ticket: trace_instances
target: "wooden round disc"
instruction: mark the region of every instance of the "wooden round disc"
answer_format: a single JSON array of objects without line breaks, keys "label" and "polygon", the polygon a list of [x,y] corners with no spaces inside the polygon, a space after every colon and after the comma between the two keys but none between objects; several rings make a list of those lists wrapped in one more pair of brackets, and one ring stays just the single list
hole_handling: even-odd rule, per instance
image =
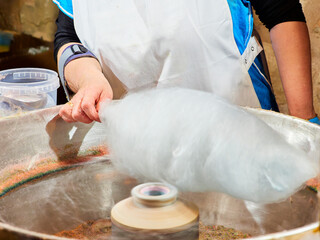
[{"label": "wooden round disc", "polygon": [[153,231],[165,233],[182,231],[188,228],[198,221],[199,214],[199,210],[194,204],[188,203],[178,200],[173,204],[161,207],[153,207],[137,206],[134,202],[132,197],[126,199],[121,201],[113,207],[111,213],[111,217],[113,224],[123,229],[134,231],[139,231],[143,230],[148,231]]}]

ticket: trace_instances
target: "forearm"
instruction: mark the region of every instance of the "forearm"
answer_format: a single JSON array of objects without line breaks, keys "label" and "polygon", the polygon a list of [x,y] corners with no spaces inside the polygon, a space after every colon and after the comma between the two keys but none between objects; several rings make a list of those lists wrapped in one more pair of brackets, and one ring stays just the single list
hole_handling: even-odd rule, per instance
[{"label": "forearm", "polygon": [[[95,58],[89,57],[82,57],[84,58],[79,58],[72,61],[67,64],[65,68],[65,79],[67,82],[70,89],[74,92],[78,92],[79,89],[83,87],[88,86],[94,81],[107,81],[105,77],[102,72],[100,64]],[[58,52],[57,58],[59,63],[60,57],[65,48],[76,43],[67,43],[60,48]]]},{"label": "forearm", "polygon": [[[70,103],[66,104],[60,109],[59,114],[66,122],[75,122],[77,121],[85,123],[90,123],[93,121],[100,121],[99,114],[100,104],[105,101],[113,98],[113,91],[108,81],[103,74],[102,69],[98,60],[91,57],[80,57],[82,58],[77,58],[67,63],[64,70],[64,77],[69,87],[75,94],[70,101]],[[54,48],[54,54],[58,63],[63,52],[70,44],[80,44],[80,41],[75,30],[73,20],[65,15],[63,12],[59,11],[59,15],[57,21],[57,31],[55,35]]]},{"label": "forearm", "polygon": [[[79,122],[90,123],[93,121],[100,121],[98,113],[101,103],[108,99],[113,99],[113,91],[108,81],[103,74],[102,69],[97,59],[90,57],[81,57],[73,60],[66,65],[64,73],[66,82],[67,82],[69,87],[75,94],[70,101],[73,104],[65,104],[60,110],[59,114],[65,121],[70,122],[81,121]],[[60,48],[57,55],[57,60],[59,61],[64,49],[74,43],[67,43]]]},{"label": "forearm", "polygon": [[270,36],[278,65],[280,76],[283,86],[287,101],[289,113],[294,116],[306,119],[309,119],[315,116],[315,113],[313,105],[313,98],[311,64],[311,60],[310,43],[308,31],[306,24],[303,22],[284,22],[273,27],[270,31]]}]

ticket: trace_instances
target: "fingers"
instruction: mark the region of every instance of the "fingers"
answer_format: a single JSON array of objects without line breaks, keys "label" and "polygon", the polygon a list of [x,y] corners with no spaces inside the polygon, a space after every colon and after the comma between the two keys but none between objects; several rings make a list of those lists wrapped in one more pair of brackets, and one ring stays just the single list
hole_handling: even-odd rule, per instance
[{"label": "fingers", "polygon": [[112,89],[108,83],[104,80],[92,86],[85,86],[76,93],[70,102],[64,105],[60,110],[59,115],[67,122],[77,122],[90,123],[93,121],[100,121],[98,112],[99,106],[101,102],[107,99],[111,100],[113,95]]},{"label": "fingers", "polygon": [[113,98],[113,96],[108,93],[104,93],[102,94],[101,95],[99,101],[96,106],[97,111],[99,112],[101,107],[101,103],[102,105],[103,103],[108,101],[109,103]]},{"label": "fingers", "polygon": [[69,123],[74,122],[74,119],[72,117],[72,107],[73,107],[72,105],[67,103],[68,104],[63,105],[59,112],[60,117],[61,116],[64,121],[69,122]]},{"label": "fingers", "polygon": [[62,118],[65,121],[70,123],[72,122],[76,122],[91,123],[93,120],[88,117],[82,109],[81,106],[83,95],[81,92],[78,92],[72,99],[71,101],[62,106],[62,107],[59,112],[59,114]]},{"label": "fingers", "polygon": [[79,91],[72,99],[72,100],[63,106],[60,110],[59,115],[67,122],[76,122],[91,123],[92,121],[96,121],[100,122],[98,111],[99,104],[107,99],[112,100],[112,89],[110,94],[109,89],[99,89],[99,91],[95,91],[92,89],[85,89]]},{"label": "fingers", "polygon": [[99,91],[96,91],[96,88],[90,88],[86,89],[86,91],[83,97],[81,104],[81,108],[89,119],[96,121],[101,122],[100,120],[98,111],[99,111],[99,104],[107,99],[111,100],[113,96],[113,93],[111,88],[109,84],[105,84],[102,86],[100,86]]},{"label": "fingers", "polygon": [[72,117],[75,121],[80,122],[87,123],[91,123],[93,120],[89,118],[83,110],[82,107],[82,98],[78,99],[78,95],[76,99],[73,99],[70,101],[74,102],[74,105],[72,109]]},{"label": "fingers", "polygon": [[97,109],[96,108],[96,102],[98,102],[100,98],[100,93],[89,91],[84,96],[81,103],[81,107],[84,112],[89,119],[96,121],[100,121]]}]

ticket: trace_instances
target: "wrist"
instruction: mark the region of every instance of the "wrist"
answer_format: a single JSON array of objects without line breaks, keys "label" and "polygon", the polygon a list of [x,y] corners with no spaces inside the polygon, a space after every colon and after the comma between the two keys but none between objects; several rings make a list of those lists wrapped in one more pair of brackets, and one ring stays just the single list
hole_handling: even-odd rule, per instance
[{"label": "wrist", "polygon": [[317,115],[313,118],[312,119],[308,119],[309,122],[319,124],[320,126],[320,121]]},{"label": "wrist", "polygon": [[[81,68],[81,64],[75,64],[78,69],[77,73],[72,75],[73,81],[70,81],[70,87],[74,92],[85,91],[96,91],[94,90],[99,89],[102,91],[106,91],[108,96],[108,98],[112,99],[113,97],[113,92],[108,80],[107,79],[104,75],[99,69],[89,65],[88,69],[82,70],[85,68]],[[81,61],[86,62],[84,59]]]},{"label": "wrist", "polygon": [[318,116],[316,113],[315,116],[311,118],[306,119],[311,122],[318,120]]},{"label": "wrist", "polygon": [[[296,117],[307,120],[316,117],[315,109],[314,109],[312,100],[304,101],[302,100],[305,98],[301,97],[296,99],[298,100],[294,102],[292,101],[288,101],[288,106],[289,114]],[[306,96],[305,99],[307,99]]]},{"label": "wrist", "polygon": [[[66,79],[73,79],[73,75],[72,78],[69,73],[67,77],[66,76],[66,66],[73,62],[74,61],[81,58],[89,58],[96,59],[93,61],[98,62],[98,60],[92,52],[85,48],[82,44],[78,43],[72,43],[65,45],[67,46],[63,48],[59,54],[60,55],[58,63],[58,70],[60,78],[61,83],[64,89],[67,99],[70,100],[69,91],[69,87],[68,83]],[[70,71],[75,74],[78,72],[76,71]],[[76,90],[75,85],[73,89],[71,90]],[[72,67],[75,64],[71,64]],[[101,66],[98,63],[99,67]]]},{"label": "wrist", "polygon": [[73,92],[77,92],[78,90],[84,86],[94,82],[101,81],[101,79],[105,79],[106,80],[102,72],[99,62],[92,58],[87,58],[86,57],[82,58],[76,59],[68,63],[65,68],[65,78],[68,84],[68,86]]},{"label": "wrist", "polygon": [[93,71],[91,74],[89,73],[84,76],[83,77],[79,82],[78,87],[78,89],[83,89],[92,87],[92,86],[101,88],[102,89],[109,88],[109,87],[111,88],[109,83],[105,76],[104,76],[102,72],[96,72],[96,70],[93,74]]},{"label": "wrist", "polygon": [[290,113],[290,115],[303,119],[308,120],[315,118],[316,117],[317,117],[316,113],[314,112],[312,113],[299,113],[301,114],[297,113],[294,114]]}]

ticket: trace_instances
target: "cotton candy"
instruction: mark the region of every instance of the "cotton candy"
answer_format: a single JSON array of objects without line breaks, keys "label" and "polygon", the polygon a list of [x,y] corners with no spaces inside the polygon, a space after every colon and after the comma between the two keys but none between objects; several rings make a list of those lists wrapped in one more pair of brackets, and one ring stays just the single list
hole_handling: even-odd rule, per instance
[{"label": "cotton candy", "polygon": [[150,181],[160,181],[169,183],[176,186],[180,191],[205,192],[213,191],[225,193],[237,198],[261,203],[274,202],[285,199],[301,188],[305,181],[315,176],[318,171],[316,162],[308,156],[306,152],[288,143],[283,136],[274,130],[261,120],[244,110],[211,93],[179,88],[159,88],[146,90],[129,94],[120,101],[112,101],[103,105],[100,113],[100,117],[105,127],[105,134],[110,153],[110,158],[118,169],[134,177]]}]

